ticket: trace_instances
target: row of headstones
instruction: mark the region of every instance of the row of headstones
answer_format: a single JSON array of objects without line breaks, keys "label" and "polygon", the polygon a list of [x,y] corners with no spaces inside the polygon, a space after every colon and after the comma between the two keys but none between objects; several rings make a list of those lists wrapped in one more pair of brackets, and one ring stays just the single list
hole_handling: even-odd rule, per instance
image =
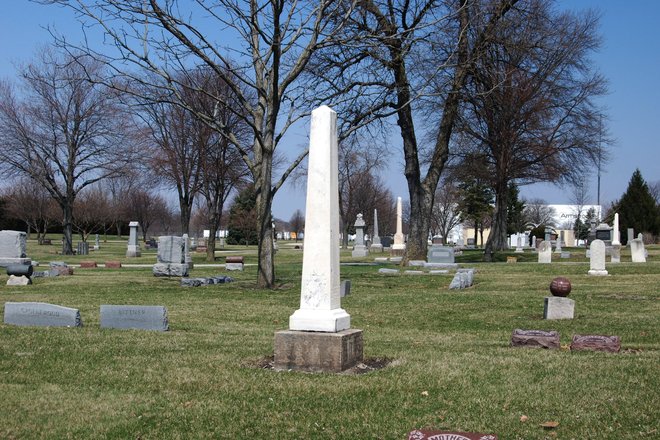
[{"label": "row of headstones", "polygon": [[[20,326],[68,327],[82,327],[83,323],[78,309],[40,302],[6,302],[4,309],[4,324]],[[112,305],[100,305],[100,328],[134,329],[164,331],[169,330],[167,310],[164,306]]]},{"label": "row of headstones", "polygon": [[[593,275],[607,275],[605,265],[607,249],[605,243],[601,240],[597,239],[591,242],[589,251],[590,265],[590,269],[589,273]],[[646,263],[646,254],[642,238],[642,233],[639,238],[635,239],[630,242],[632,263]],[[549,242],[543,241],[539,247],[538,258],[538,263],[551,263],[552,256],[552,249]],[[612,263],[616,263],[620,262],[620,246],[613,246],[612,251]],[[597,273],[594,271],[603,271],[606,273]]]}]

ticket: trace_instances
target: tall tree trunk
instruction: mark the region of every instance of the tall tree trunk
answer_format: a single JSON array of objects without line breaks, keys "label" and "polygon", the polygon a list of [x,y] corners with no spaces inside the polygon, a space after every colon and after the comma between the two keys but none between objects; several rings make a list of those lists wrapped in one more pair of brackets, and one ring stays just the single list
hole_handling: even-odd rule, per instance
[{"label": "tall tree trunk", "polygon": [[180,212],[181,228],[182,234],[189,234],[189,228],[191,216],[192,206],[192,198],[187,196],[185,197],[179,197]]},{"label": "tall tree trunk", "polygon": [[[257,285],[261,288],[270,288],[274,287],[275,281],[274,256],[274,250],[272,220],[271,212],[273,193],[271,184],[272,176],[272,149],[264,147],[261,158],[260,173],[255,184],[255,188],[257,193],[256,204],[256,215],[258,238],[258,274]],[[265,144],[272,145],[272,142]]]},{"label": "tall tree trunk", "polygon": [[408,186],[411,199],[410,202],[410,216],[408,240],[406,246],[406,254],[405,261],[414,260],[426,260],[428,251],[428,233],[430,229],[430,221],[434,194],[424,190],[424,187],[418,182],[414,182],[409,179]]},{"label": "tall tree trunk", "polygon": [[495,186],[496,196],[495,208],[489,236],[484,251],[484,261],[492,261],[494,252],[504,250],[508,248],[507,241],[507,220],[508,198],[508,181],[505,179],[499,179]]},{"label": "tall tree trunk", "polygon": [[213,207],[214,203],[208,204],[209,216],[208,220],[209,226],[209,238],[207,242],[206,261],[211,262],[215,261],[215,257],[216,235],[219,228],[220,220],[218,213],[218,209],[214,206]]},{"label": "tall tree trunk", "polygon": [[63,213],[63,234],[62,255],[74,255],[72,242],[73,238],[73,228],[72,224],[73,214],[73,204],[65,202],[61,205]]}]

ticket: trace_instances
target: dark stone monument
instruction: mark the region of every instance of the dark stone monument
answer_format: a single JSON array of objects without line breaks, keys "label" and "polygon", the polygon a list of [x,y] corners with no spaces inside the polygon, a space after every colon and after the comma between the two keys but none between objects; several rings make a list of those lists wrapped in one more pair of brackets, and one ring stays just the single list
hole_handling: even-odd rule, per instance
[{"label": "dark stone monument", "polygon": [[343,280],[341,281],[340,290],[340,297],[344,297],[350,294],[351,288],[351,280]]},{"label": "dark stone monument", "polygon": [[446,431],[424,430],[413,430],[408,435],[408,440],[498,440],[497,436],[493,434]]},{"label": "dark stone monument", "polygon": [[78,242],[77,245],[77,255],[88,255],[89,253],[89,244],[86,242]]},{"label": "dark stone monument", "polygon": [[229,271],[243,271],[244,267],[244,256],[226,256],[225,259],[225,269]]},{"label": "dark stone monument", "polygon": [[560,336],[558,332],[554,331],[530,330],[515,329],[512,334],[511,339],[511,347],[518,347],[556,349],[560,348]]},{"label": "dark stone monument", "polygon": [[36,326],[59,327],[82,327],[82,322],[81,317],[78,309],[70,308],[46,303],[34,302],[5,302],[4,323],[19,326]]},{"label": "dark stone monument", "polygon": [[620,336],[588,335],[574,335],[572,339],[571,350],[580,351],[580,350],[603,351],[618,353],[621,347]]},{"label": "dark stone monument", "polygon": [[571,281],[564,277],[557,277],[552,280],[550,286],[550,290],[553,296],[563,297],[567,297],[571,291],[572,287],[570,282]]},{"label": "dark stone monument", "polygon": [[133,329],[164,331],[169,330],[167,310],[164,306],[117,305],[100,305],[100,328]]}]

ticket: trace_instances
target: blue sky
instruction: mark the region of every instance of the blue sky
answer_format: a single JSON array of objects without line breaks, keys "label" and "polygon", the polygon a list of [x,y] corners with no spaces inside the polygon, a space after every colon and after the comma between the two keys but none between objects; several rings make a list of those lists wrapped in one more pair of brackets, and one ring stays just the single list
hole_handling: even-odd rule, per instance
[{"label": "blue sky", "polygon": [[[639,168],[647,182],[660,181],[660,86],[660,0],[562,0],[558,7],[575,10],[594,8],[601,12],[602,49],[594,57],[595,66],[608,78],[610,93],[602,101],[608,110],[607,129],[616,142],[611,149],[611,161],[603,167],[601,182],[601,203],[607,203],[621,197],[635,168]],[[50,37],[44,27],[50,25],[73,38],[79,38],[79,27],[71,11],[51,6],[43,6],[23,0],[4,0],[0,20],[0,77],[12,79],[15,75],[14,64],[31,58],[39,46],[50,43]],[[296,208],[304,209],[304,190],[287,184],[275,198],[273,214],[287,221]],[[569,197],[562,189],[551,185],[536,185],[520,189],[525,198],[541,198],[552,204],[569,203]],[[400,162],[394,158],[387,180],[395,196],[407,197],[407,189]],[[589,182],[591,204],[596,202],[596,173],[592,166],[577,163],[573,166],[584,168],[585,179]],[[291,143],[299,146],[306,141],[304,135],[293,136]]]}]

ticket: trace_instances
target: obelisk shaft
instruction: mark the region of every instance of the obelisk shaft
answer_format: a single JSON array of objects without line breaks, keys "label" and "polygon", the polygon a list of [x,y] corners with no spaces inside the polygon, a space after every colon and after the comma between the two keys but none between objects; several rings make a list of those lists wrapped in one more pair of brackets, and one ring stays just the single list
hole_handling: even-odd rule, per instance
[{"label": "obelisk shaft", "polygon": [[290,318],[289,326],[291,330],[299,330],[335,332],[350,328],[350,317],[340,306],[339,223],[338,178],[338,152],[336,126],[336,113],[327,106],[322,106],[312,112],[308,169],[305,228],[303,263],[300,308]]}]

